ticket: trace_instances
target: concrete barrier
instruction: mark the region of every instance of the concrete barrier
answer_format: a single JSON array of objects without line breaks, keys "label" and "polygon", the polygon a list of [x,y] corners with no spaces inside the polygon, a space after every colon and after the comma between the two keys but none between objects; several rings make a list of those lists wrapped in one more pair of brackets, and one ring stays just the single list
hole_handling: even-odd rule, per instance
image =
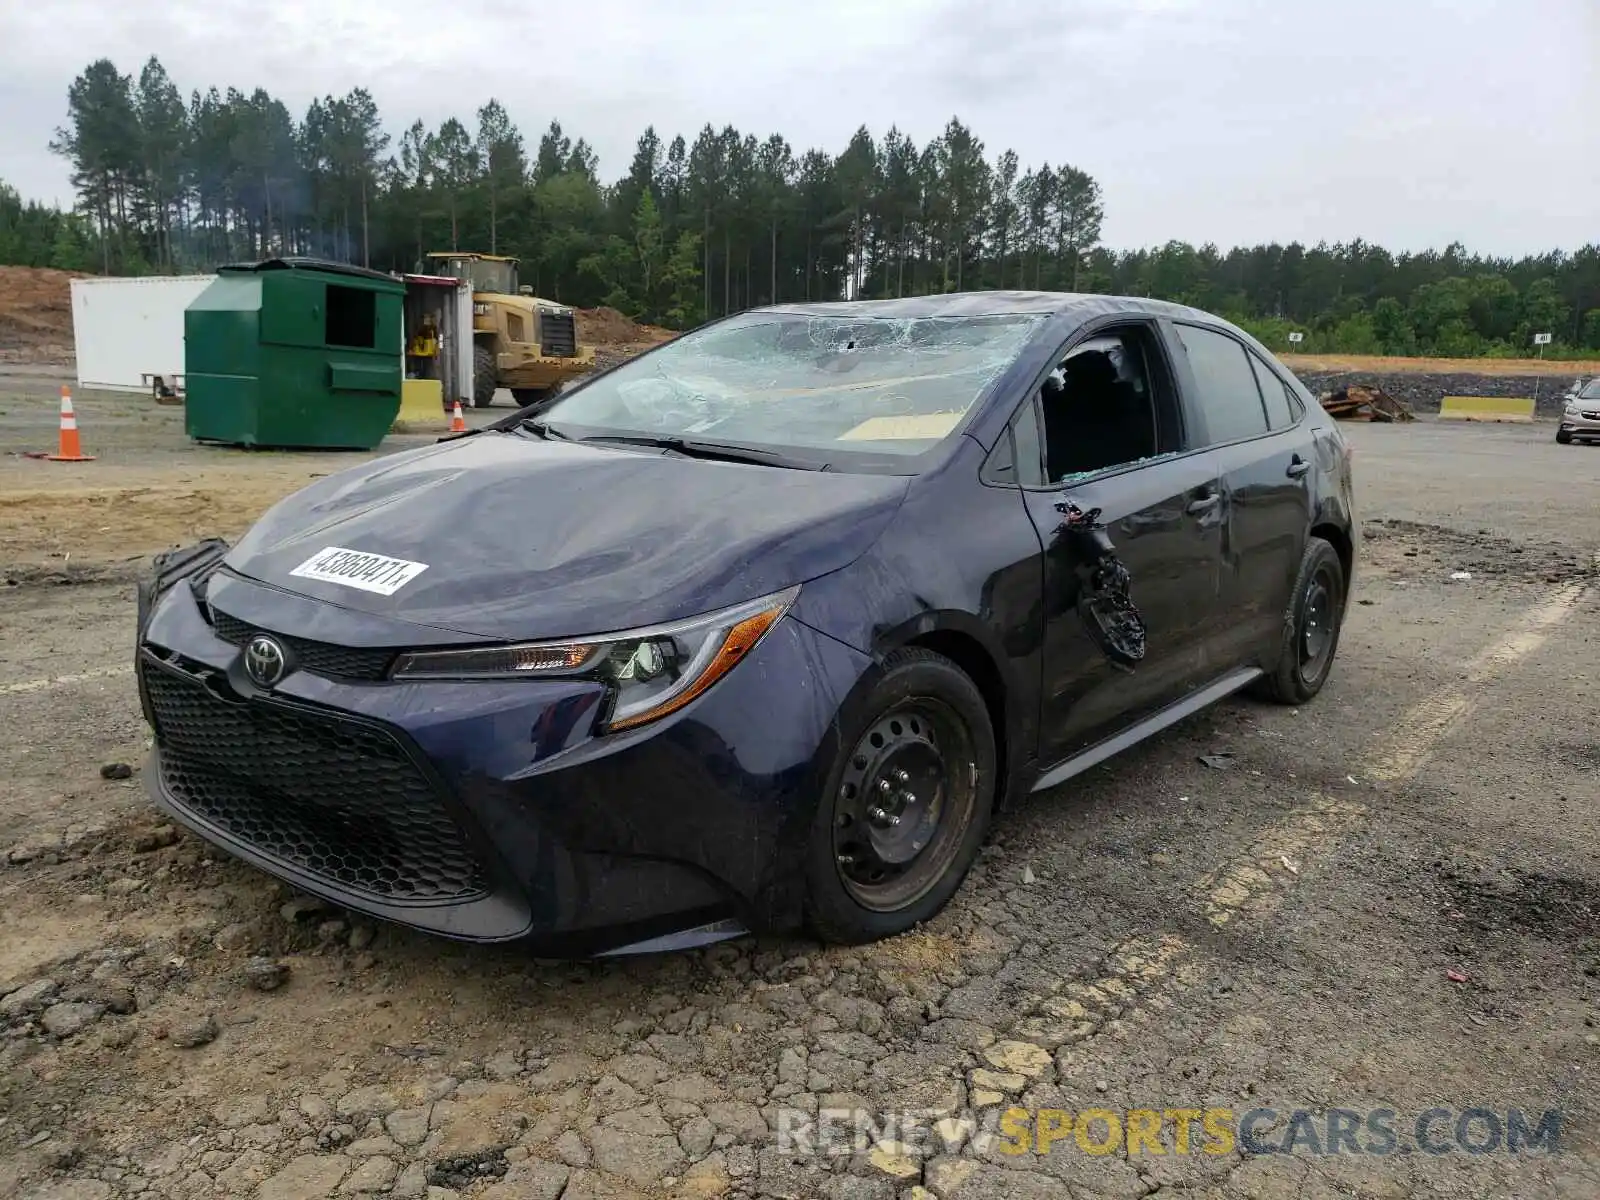
[{"label": "concrete barrier", "polygon": [[1443,396],[1439,414],[1442,419],[1452,419],[1478,421],[1528,423],[1534,420],[1535,401],[1531,398],[1485,396]]},{"label": "concrete barrier", "polygon": [[437,380],[417,379],[404,379],[402,383],[401,406],[390,431],[398,433],[443,432],[449,428],[448,418],[444,414],[441,382]]}]

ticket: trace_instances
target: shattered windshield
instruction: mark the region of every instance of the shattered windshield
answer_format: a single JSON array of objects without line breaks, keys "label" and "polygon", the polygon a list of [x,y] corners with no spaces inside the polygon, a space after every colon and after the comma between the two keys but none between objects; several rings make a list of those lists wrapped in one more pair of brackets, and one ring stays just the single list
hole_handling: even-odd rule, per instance
[{"label": "shattered windshield", "polygon": [[925,452],[954,431],[987,387],[1015,358],[1043,316],[1028,314],[898,319],[757,312],[687,334],[644,357],[622,365],[557,402],[543,416],[577,437],[632,434],[815,452],[822,459],[862,452],[873,455],[913,456]]}]

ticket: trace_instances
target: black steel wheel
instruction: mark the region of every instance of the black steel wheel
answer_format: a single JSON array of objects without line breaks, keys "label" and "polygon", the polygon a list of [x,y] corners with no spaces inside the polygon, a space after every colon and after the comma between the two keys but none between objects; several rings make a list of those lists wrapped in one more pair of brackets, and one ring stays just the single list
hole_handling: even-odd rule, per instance
[{"label": "black steel wheel", "polygon": [[947,902],[974,861],[992,807],[996,784],[994,735],[983,699],[972,681],[946,658],[915,648],[891,655],[849,727],[817,813],[808,858],[808,924],[826,941],[851,943],[868,941],[900,932],[932,916]]},{"label": "black steel wheel", "polygon": [[1299,625],[1297,638],[1300,670],[1305,677],[1319,679],[1327,673],[1336,636],[1336,618],[1339,582],[1336,578],[1336,565],[1323,562],[1318,564],[1305,588],[1298,607]]},{"label": "black steel wheel", "polygon": [[1347,583],[1342,562],[1331,544],[1320,537],[1309,538],[1284,623],[1284,636],[1275,672],[1266,680],[1264,690],[1270,698],[1286,704],[1301,704],[1315,696],[1325,683],[1336,654],[1345,607]]}]

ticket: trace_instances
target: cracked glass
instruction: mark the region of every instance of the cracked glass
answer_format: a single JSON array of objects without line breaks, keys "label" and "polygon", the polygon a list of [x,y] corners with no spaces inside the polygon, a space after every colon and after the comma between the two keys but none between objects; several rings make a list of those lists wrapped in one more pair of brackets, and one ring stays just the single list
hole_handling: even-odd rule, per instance
[{"label": "cracked glass", "polygon": [[815,452],[831,461],[836,455],[912,456],[925,452],[956,430],[989,386],[1013,362],[1044,317],[1036,314],[909,318],[883,318],[762,312],[734,318],[683,336],[648,355],[622,365],[561,399],[545,413],[545,420],[577,435],[636,434]]}]

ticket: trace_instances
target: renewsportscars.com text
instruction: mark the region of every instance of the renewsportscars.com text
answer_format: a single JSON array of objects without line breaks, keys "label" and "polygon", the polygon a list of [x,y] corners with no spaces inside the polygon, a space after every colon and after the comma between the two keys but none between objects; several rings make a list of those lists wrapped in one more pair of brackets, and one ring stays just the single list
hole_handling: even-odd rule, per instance
[{"label": "renewsportscars.com text", "polygon": [[921,1114],[876,1114],[863,1109],[781,1110],[777,1135],[783,1150],[803,1157],[856,1154],[887,1143],[924,1154],[1043,1155],[1062,1152],[1092,1155],[1247,1155],[1378,1156],[1419,1153],[1431,1155],[1548,1154],[1559,1152],[1563,1116],[1558,1109],[1531,1111],[1476,1106],[1458,1109],[1437,1106],[1411,1115],[1386,1108],[1251,1108],[1206,1107],[1034,1109],[1013,1106],[962,1113],[935,1120]]}]

